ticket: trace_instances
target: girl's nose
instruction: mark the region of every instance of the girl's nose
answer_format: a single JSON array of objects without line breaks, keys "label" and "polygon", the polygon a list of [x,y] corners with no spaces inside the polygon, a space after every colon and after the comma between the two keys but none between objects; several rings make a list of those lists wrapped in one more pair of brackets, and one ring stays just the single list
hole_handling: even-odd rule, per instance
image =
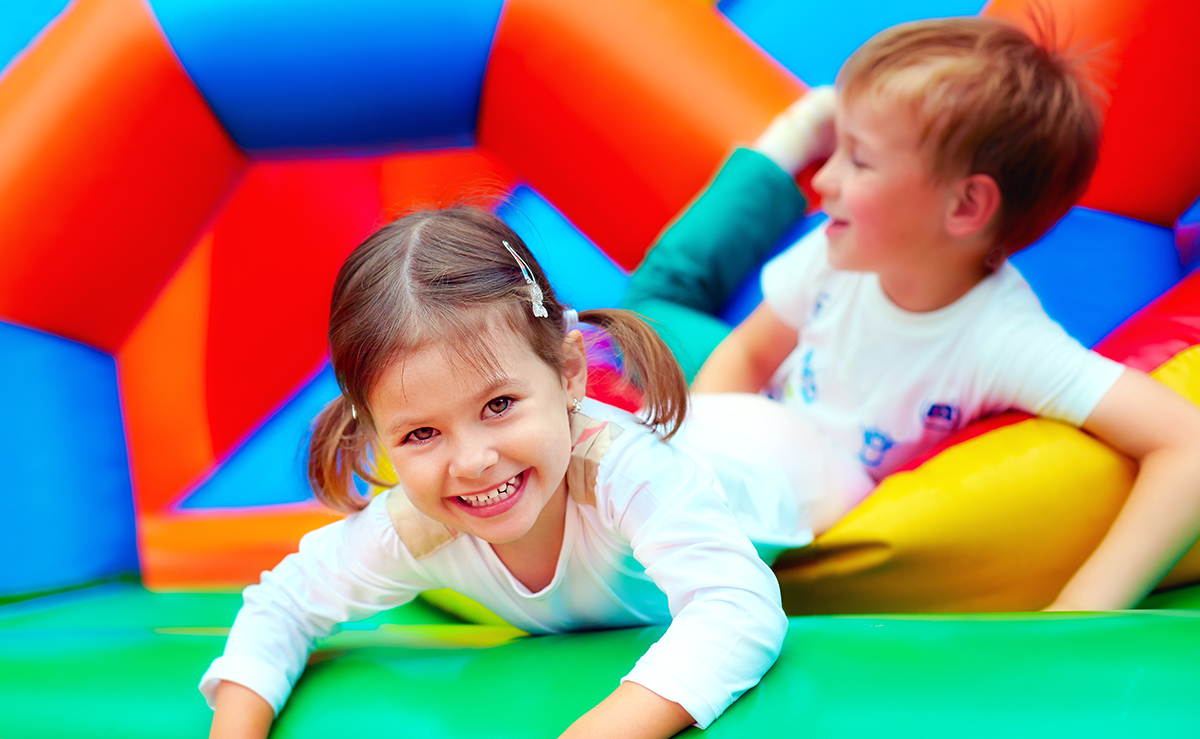
[{"label": "girl's nose", "polygon": [[454,477],[465,479],[474,479],[482,477],[499,459],[499,454],[486,440],[478,437],[473,437],[462,440],[455,445],[450,461],[449,472]]}]

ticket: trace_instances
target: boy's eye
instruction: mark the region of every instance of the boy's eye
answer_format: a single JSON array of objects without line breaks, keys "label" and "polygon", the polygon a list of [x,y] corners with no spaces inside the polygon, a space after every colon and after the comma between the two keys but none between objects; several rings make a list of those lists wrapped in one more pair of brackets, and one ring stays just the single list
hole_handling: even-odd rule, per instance
[{"label": "boy's eye", "polygon": [[513,401],[510,397],[498,397],[488,402],[486,406],[487,411],[494,415],[498,415],[503,413],[509,409]]},{"label": "boy's eye", "polygon": [[414,442],[423,442],[428,441],[436,435],[436,430],[430,427],[421,427],[411,432],[404,437],[403,443]]}]

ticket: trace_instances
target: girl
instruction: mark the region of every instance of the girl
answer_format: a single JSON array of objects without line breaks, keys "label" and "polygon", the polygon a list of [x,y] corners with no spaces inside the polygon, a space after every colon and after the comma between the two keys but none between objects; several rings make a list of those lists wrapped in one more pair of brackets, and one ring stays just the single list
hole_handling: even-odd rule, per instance
[{"label": "girl", "polygon": [[[317,640],[342,623],[405,603],[424,590],[449,587],[481,602],[512,624],[533,633],[671,622],[613,693],[569,727],[566,736],[670,736],[690,724],[705,727],[762,675],[777,657],[786,627],[776,580],[754,551],[801,545],[810,540],[823,482],[798,484],[812,473],[795,451],[810,440],[750,444],[733,432],[743,424],[787,437],[789,414],[747,419],[745,408],[722,429],[720,402],[713,404],[712,423],[689,425],[688,440],[673,439],[688,409],[687,386],[676,362],[652,330],[630,312],[591,310],[578,317],[605,330],[620,351],[626,374],[645,395],[640,418],[585,397],[587,366],[583,337],[521,239],[494,215],[466,207],[412,214],[381,229],[353,251],[336,278],[329,335],[332,364],[344,392],[316,420],[309,461],[310,482],[322,502],[351,515],[304,537],[298,549],[247,591],[224,652],[205,673],[200,688],[215,711],[212,736],[265,736]],[[386,452],[401,484],[366,501],[355,492],[352,473],[378,483],[372,459]],[[779,406],[764,400],[760,411],[772,414]]]}]

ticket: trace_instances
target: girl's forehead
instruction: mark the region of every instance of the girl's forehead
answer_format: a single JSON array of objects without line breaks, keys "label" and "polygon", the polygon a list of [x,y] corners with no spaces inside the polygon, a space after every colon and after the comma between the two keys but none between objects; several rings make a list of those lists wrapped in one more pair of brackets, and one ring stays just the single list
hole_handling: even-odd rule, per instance
[{"label": "girl's forehead", "polygon": [[509,386],[527,381],[539,365],[543,364],[525,339],[512,330],[495,326],[493,331],[482,332],[470,337],[447,337],[398,354],[382,375],[372,395],[400,396],[402,402],[419,403],[427,396],[470,396],[503,386]]}]

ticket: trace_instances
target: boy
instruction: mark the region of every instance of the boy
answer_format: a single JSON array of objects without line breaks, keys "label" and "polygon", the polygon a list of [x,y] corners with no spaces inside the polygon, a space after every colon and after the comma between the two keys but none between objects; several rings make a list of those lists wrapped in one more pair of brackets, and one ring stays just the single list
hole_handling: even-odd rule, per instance
[{"label": "boy", "polygon": [[[906,23],[883,32],[855,52],[838,74],[838,91],[815,89],[773,122],[750,150],[736,150],[704,193],[662,237],[632,281],[625,304],[671,327],[684,321],[700,352],[715,345],[692,385],[697,393],[756,393],[765,388],[860,463],[875,481],[976,418],[1012,407],[1078,425],[1139,461],[1141,469],[1127,503],[1103,542],[1062,591],[1049,610],[1090,610],[1131,607],[1153,586],[1200,533],[1200,409],[1150,378],[1085,350],[1047,317],[1026,283],[1004,258],[1040,237],[1083,194],[1096,162],[1101,117],[1074,62],[1037,44],[1013,25],[984,17]],[[833,149],[812,183],[830,220],[762,269],[763,304],[727,336],[712,315],[805,207],[790,175]],[[858,501],[841,500],[838,516]]]}]

